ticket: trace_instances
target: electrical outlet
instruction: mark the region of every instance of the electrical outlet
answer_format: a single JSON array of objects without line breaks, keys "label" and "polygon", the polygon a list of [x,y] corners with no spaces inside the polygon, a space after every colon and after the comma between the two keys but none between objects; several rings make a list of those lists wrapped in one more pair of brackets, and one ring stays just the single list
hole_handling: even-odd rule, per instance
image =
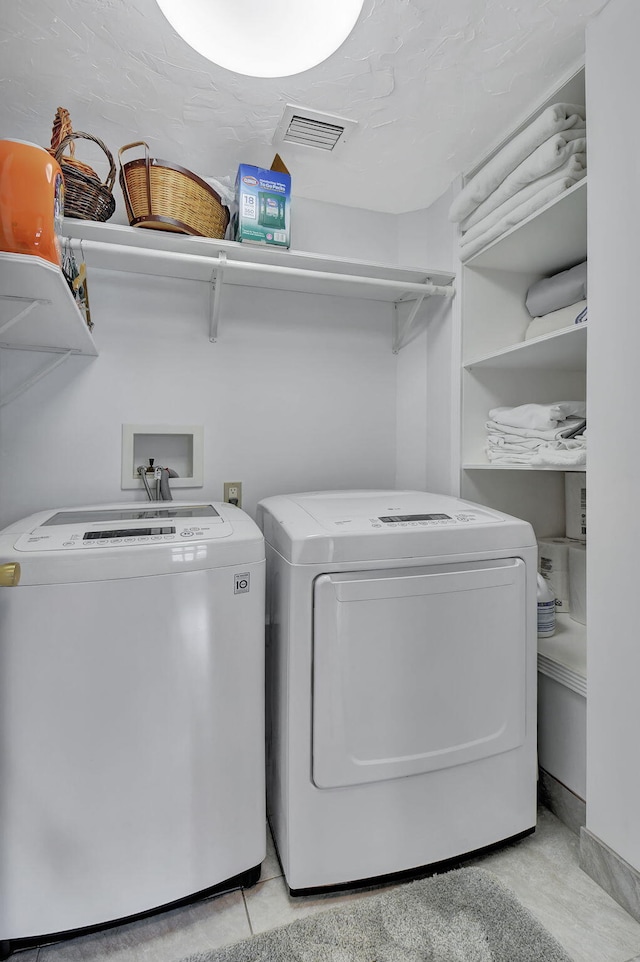
[{"label": "electrical outlet", "polygon": [[234,504],[238,507],[242,507],[242,482],[236,482],[224,482],[223,489],[224,491],[223,500],[228,503]]}]

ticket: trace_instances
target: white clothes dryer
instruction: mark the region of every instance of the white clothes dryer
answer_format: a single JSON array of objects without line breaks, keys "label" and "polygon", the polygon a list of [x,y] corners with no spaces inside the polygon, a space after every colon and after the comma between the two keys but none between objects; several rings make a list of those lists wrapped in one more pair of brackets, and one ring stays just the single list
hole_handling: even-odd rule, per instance
[{"label": "white clothes dryer", "polygon": [[532,831],[536,822],[536,539],[529,523],[452,497],[409,491],[337,491],[271,497],[259,503],[257,516],[267,543],[267,685],[268,719],[267,762],[268,806],[274,837],[289,888],[295,894],[364,882],[397,873],[411,874]]},{"label": "white clothes dryer", "polygon": [[0,951],[3,958],[14,948],[57,934],[106,924],[214,890],[257,881],[266,848],[264,776],[264,540],[257,526],[243,511],[228,504],[163,502],[58,509],[33,515],[0,532],[0,661],[2,676],[0,714]]}]

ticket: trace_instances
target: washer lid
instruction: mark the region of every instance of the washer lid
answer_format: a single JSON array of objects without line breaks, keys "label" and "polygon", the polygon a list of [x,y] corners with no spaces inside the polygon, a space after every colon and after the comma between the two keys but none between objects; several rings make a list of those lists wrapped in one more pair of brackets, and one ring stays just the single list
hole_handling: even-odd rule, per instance
[{"label": "washer lid", "polygon": [[254,521],[240,509],[226,503],[136,502],[69,508],[41,512],[22,519],[0,532],[0,561],[19,562],[22,569],[20,585],[44,584],[143,576],[234,565],[263,560],[264,542],[260,531]]},{"label": "washer lid", "polygon": [[100,506],[92,508],[74,508],[57,511],[41,523],[43,527],[61,525],[77,525],[83,527],[91,522],[108,522],[154,520],[205,518],[222,522],[220,514],[212,504],[181,504],[170,502],[162,502],[132,506],[128,505],[113,507]]},{"label": "washer lid", "polygon": [[234,527],[212,504],[176,504],[163,502],[146,505],[98,506],[91,508],[74,508],[50,512],[42,516],[34,516],[26,531],[15,541],[15,550],[23,552],[35,552],[114,547],[126,549],[154,543],[183,543],[188,540],[208,540],[231,537]]},{"label": "washer lid", "polygon": [[413,491],[362,491],[313,492],[269,498],[259,504],[257,518],[267,541],[289,561],[302,564],[329,561],[353,561],[444,556],[486,550],[513,549],[537,544],[530,524],[489,508],[444,495]]}]

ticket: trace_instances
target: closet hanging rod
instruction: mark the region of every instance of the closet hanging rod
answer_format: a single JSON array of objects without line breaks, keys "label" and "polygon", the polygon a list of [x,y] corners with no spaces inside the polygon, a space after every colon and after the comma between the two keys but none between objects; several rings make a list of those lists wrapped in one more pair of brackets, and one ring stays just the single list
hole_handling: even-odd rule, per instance
[{"label": "closet hanging rod", "polygon": [[134,273],[142,273],[134,268],[122,267],[122,260],[146,255],[156,261],[164,261],[168,263],[199,265],[206,268],[209,274],[201,280],[209,280],[212,272],[224,271],[225,275],[234,271],[241,271],[293,277],[301,279],[315,279],[398,291],[399,296],[410,294],[422,296],[437,296],[452,297],[454,293],[453,286],[436,285],[429,282],[414,282],[338,273],[334,272],[252,262],[230,260],[221,253],[218,258],[199,254],[156,250],[133,246],[116,245],[100,241],[82,240],[82,248],[86,251],[93,251],[100,254],[118,255],[119,270],[129,270]]}]

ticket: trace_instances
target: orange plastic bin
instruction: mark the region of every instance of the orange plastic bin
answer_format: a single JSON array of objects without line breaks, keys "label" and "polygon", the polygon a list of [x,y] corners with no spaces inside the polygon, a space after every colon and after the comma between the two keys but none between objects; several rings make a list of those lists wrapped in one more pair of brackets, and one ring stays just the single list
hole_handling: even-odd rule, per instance
[{"label": "orange plastic bin", "polygon": [[59,164],[43,147],[23,141],[6,139],[0,141],[0,251],[38,256],[59,266],[61,261],[60,237],[64,207],[64,181]]}]

